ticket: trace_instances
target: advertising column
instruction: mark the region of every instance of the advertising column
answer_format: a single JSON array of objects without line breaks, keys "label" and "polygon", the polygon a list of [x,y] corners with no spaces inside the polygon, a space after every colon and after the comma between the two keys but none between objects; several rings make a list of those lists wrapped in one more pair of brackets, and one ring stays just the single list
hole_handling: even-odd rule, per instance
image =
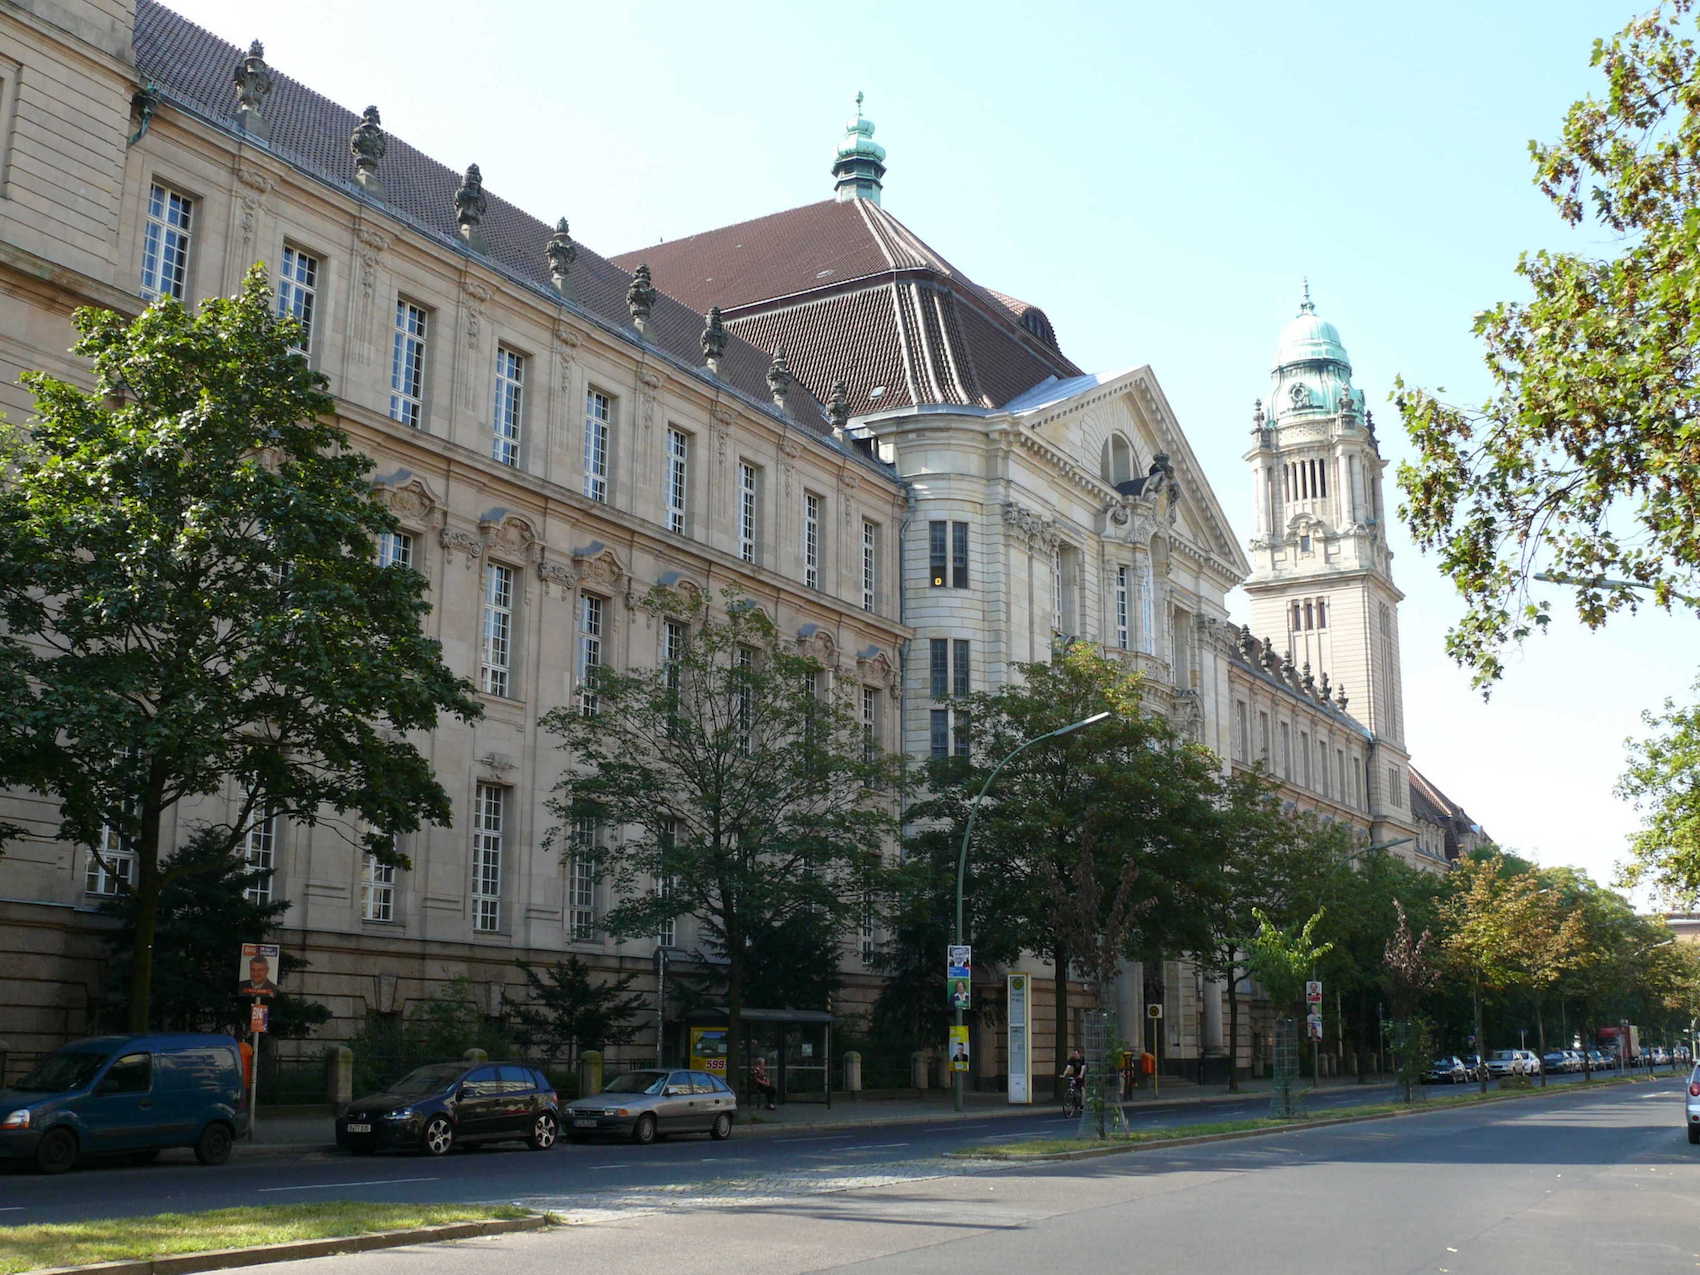
[{"label": "advertising column", "polygon": [[1007,975],[1007,1011],[1008,1103],[1013,1104],[1031,1104],[1030,1007],[1030,977],[1022,972],[1012,972]]}]

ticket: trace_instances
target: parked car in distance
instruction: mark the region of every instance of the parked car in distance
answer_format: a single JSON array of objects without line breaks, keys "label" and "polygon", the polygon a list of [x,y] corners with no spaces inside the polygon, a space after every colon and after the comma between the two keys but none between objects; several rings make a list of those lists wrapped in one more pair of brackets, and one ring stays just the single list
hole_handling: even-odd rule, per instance
[{"label": "parked car in distance", "polygon": [[85,1156],[121,1154],[136,1162],[147,1162],[163,1148],[191,1147],[202,1164],[219,1165],[228,1161],[233,1141],[248,1131],[248,1110],[238,1043],[229,1036],[202,1034],[159,1034],[97,1037],[66,1044],[9,1088],[0,1090],[0,1158],[31,1162],[43,1173],[65,1172]]},{"label": "parked car in distance", "polygon": [[1547,1072],[1556,1074],[1572,1070],[1570,1058],[1562,1051],[1550,1051],[1541,1058],[1543,1069]]},{"label": "parked car in distance", "polygon": [[1424,1074],[1422,1078],[1423,1083],[1447,1083],[1456,1084],[1467,1083],[1471,1078],[1471,1073],[1461,1058],[1454,1056],[1442,1056],[1433,1060],[1430,1067]]},{"label": "parked car in distance", "polygon": [[1521,1075],[1538,1075],[1541,1070],[1541,1060],[1530,1051],[1521,1049],[1509,1050],[1494,1050],[1487,1058],[1490,1075],[1500,1077],[1510,1074]]},{"label": "parked car in distance", "polygon": [[1584,1052],[1589,1070],[1607,1070],[1611,1069],[1611,1063],[1603,1051],[1596,1049],[1589,1049]]},{"label": "parked car in distance", "polygon": [[562,1118],[555,1089],[542,1072],[525,1064],[452,1062],[421,1066],[378,1093],[357,1098],[335,1121],[336,1145],[360,1156],[384,1149],[420,1150],[431,1155],[444,1155],[455,1145],[502,1141],[523,1141],[534,1150],[546,1150],[556,1144]]},{"label": "parked car in distance", "polygon": [[641,1144],[651,1144],[656,1138],[676,1133],[705,1132],[718,1141],[730,1136],[737,1109],[737,1095],[723,1080],[706,1072],[663,1069],[639,1069],[615,1076],[599,1093],[573,1102],[567,1109],[569,1140],[576,1142],[598,1135],[626,1136]]},{"label": "parked car in distance", "polygon": [[1689,1143],[1700,1144],[1700,1066],[1695,1066],[1690,1074],[1685,1099],[1685,1120]]},{"label": "parked car in distance", "polygon": [[1464,1055],[1462,1060],[1467,1068],[1471,1080],[1478,1081],[1489,1079],[1491,1074],[1481,1055],[1477,1054]]}]

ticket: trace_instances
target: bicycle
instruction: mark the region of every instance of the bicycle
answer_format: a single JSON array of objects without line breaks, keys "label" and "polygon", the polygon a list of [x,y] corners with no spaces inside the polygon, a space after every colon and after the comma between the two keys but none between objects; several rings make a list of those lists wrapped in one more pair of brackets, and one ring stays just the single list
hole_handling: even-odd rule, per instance
[{"label": "bicycle", "polygon": [[1078,1118],[1084,1112],[1083,1092],[1084,1088],[1082,1080],[1077,1077],[1068,1077],[1062,1100],[1064,1118],[1071,1119]]}]

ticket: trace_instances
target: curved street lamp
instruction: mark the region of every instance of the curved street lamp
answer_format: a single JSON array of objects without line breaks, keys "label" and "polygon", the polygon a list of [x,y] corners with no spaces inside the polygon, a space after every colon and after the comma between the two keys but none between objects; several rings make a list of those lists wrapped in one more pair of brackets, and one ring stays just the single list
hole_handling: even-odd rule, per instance
[{"label": "curved street lamp", "polygon": [[[1110,717],[1111,713],[1107,710],[1024,741],[1002,759],[992,771],[970,803],[969,814],[960,846],[955,891],[955,917],[953,945],[960,946],[963,942],[963,899],[965,870],[970,839],[981,800],[1002,771],[1016,756],[1035,744],[1070,733]],[[953,1107],[958,1114],[964,1110],[965,1072],[955,1071],[953,1075]],[[955,1008],[954,1023],[957,1028],[964,1027],[964,1008],[959,1005]]]}]

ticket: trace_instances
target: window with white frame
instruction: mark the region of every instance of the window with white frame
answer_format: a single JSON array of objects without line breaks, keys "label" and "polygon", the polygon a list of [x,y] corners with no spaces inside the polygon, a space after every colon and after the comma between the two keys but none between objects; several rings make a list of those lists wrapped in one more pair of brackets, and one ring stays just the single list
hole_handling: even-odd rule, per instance
[{"label": "window with white frame", "polygon": [[378,564],[382,567],[395,566],[410,567],[414,565],[415,540],[413,534],[398,531],[380,533],[378,540]]},{"label": "window with white frame", "polygon": [[580,942],[594,940],[597,928],[596,895],[596,857],[599,849],[600,827],[596,819],[580,818],[575,821],[572,854],[567,868],[568,940]]},{"label": "window with white frame", "polygon": [[941,759],[950,756],[951,735],[950,712],[945,709],[932,709],[929,715],[929,756],[934,759]]},{"label": "window with white frame", "polygon": [[803,546],[804,584],[810,588],[819,588],[821,577],[821,520],[822,498],[814,492],[805,491],[803,517]]},{"label": "window with white frame", "polygon": [[863,739],[863,761],[872,761],[881,750],[883,737],[882,708],[879,690],[865,686],[861,688],[861,708]]},{"label": "window with white frame", "polygon": [[598,697],[594,687],[596,672],[603,664],[603,644],[605,621],[605,598],[592,594],[582,594],[580,598],[578,620],[580,711],[584,717],[594,717],[598,709]]},{"label": "window with white frame", "polygon": [[1053,605],[1053,630],[1057,633],[1065,633],[1065,567],[1063,549],[1059,546],[1053,550],[1052,559]]},{"label": "window with white frame", "polygon": [[[670,818],[662,821],[658,834],[659,868],[655,878],[655,896],[662,901],[672,896],[674,889],[674,877],[668,872],[667,867],[673,856],[676,840],[676,822]],[[673,947],[676,941],[676,917],[668,916],[659,921],[655,937],[658,946]]]},{"label": "window with white frame", "polygon": [[472,877],[473,929],[480,932],[497,932],[501,926],[505,824],[508,789],[498,785],[478,783],[475,790],[471,865]]},{"label": "window with white frame", "polygon": [[873,612],[877,608],[879,574],[878,570],[880,529],[878,524],[864,520],[862,524],[862,606],[864,611]]},{"label": "window with white frame", "polygon": [[504,697],[510,696],[513,619],[514,570],[510,567],[489,562],[484,569],[484,581],[480,662],[480,689],[487,694]]},{"label": "window with white frame", "polygon": [[492,459],[509,466],[519,465],[523,420],[526,362],[525,356],[505,346],[498,346],[496,353],[495,383],[492,422]]},{"label": "window with white frame", "polygon": [[875,931],[876,903],[874,893],[870,890],[863,893],[860,933],[860,958],[864,965],[872,964],[875,954]]},{"label": "window with white frame", "polygon": [[760,561],[759,514],[761,472],[759,467],[740,460],[738,468],[738,519],[739,555],[742,561],[756,563]]},{"label": "window with white frame", "polygon": [[607,393],[594,389],[588,389],[586,399],[583,453],[584,481],[583,494],[592,500],[604,502],[608,499],[610,433],[613,419],[613,400]]},{"label": "window with white frame", "polygon": [[428,318],[427,310],[403,298],[397,298],[393,338],[389,414],[392,419],[415,428],[421,427]]},{"label": "window with white frame", "polygon": [[316,301],[320,264],[318,258],[286,243],[282,250],[277,289],[277,312],[279,316],[294,319],[301,327],[301,342],[292,348],[305,355],[310,354],[316,313]]},{"label": "window with white frame", "polygon": [[1249,740],[1249,710],[1245,701],[1235,701],[1235,725],[1234,746],[1236,759],[1243,761],[1249,760],[1250,745]]},{"label": "window with white frame", "polygon": [[666,436],[666,469],[664,475],[664,519],[667,530],[683,536],[686,530],[690,442],[689,435],[676,428],[669,427]]},{"label": "window with white frame", "polygon": [[389,922],[395,919],[396,866],[382,863],[374,855],[365,854],[361,886],[361,912],[363,920],[377,922]]},{"label": "window with white frame", "polygon": [[1129,624],[1130,572],[1126,564],[1116,567],[1114,598],[1114,621],[1117,647],[1122,650],[1128,650],[1130,629]]},{"label": "window with white frame", "polygon": [[735,652],[735,667],[738,675],[734,680],[734,707],[739,747],[745,753],[749,752],[752,740],[754,700],[753,681],[755,665],[755,656],[752,648],[741,646]]},{"label": "window with white frame", "polygon": [[93,852],[89,855],[85,875],[85,893],[110,896],[119,894],[135,883],[136,853],[126,838],[121,838],[110,826],[102,829],[98,858]]},{"label": "window with white frame", "polygon": [[193,204],[191,198],[155,181],[151,186],[144,235],[140,290],[144,299],[151,302],[166,296],[182,301],[186,298]]},{"label": "window with white frame", "polygon": [[245,898],[252,903],[268,904],[272,901],[275,863],[277,815],[266,811],[248,830],[244,839],[244,864],[252,875],[244,891]]}]

